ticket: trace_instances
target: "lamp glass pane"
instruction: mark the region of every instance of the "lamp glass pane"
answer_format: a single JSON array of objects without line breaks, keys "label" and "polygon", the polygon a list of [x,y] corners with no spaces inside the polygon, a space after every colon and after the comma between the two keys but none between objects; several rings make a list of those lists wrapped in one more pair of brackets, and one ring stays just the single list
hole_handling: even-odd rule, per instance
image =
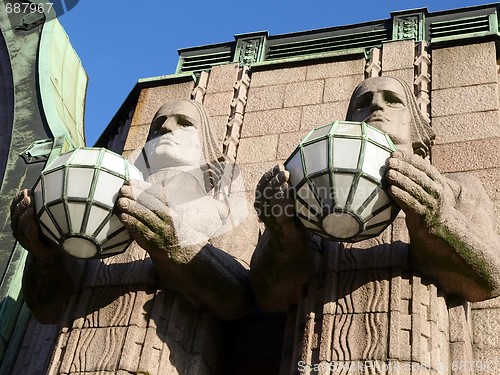
[{"label": "lamp glass pane", "polygon": [[381,232],[385,230],[385,228],[389,225],[386,223],[384,224],[383,224],[367,230],[363,232],[363,235],[366,236],[371,236],[380,234]]},{"label": "lamp glass pane", "polygon": [[64,170],[61,169],[54,172],[49,173],[43,176],[43,184],[45,200],[45,203],[49,203],[55,200],[60,199],[63,197]]},{"label": "lamp glass pane", "polygon": [[78,237],[72,237],[65,240],[62,245],[65,251],[71,255],[78,258],[87,259],[92,257],[97,254],[97,249],[94,244],[90,241],[86,239]]},{"label": "lamp glass pane", "polygon": [[101,165],[102,167],[110,170],[121,175],[125,176],[125,161],[122,157],[117,155],[110,152],[105,152],[102,161]]},{"label": "lamp glass pane", "polygon": [[313,223],[306,220],[302,218],[300,218],[300,220],[305,227],[313,229],[319,231],[321,231],[321,228]]},{"label": "lamp glass pane", "polygon": [[365,220],[372,215],[373,212],[377,210],[386,205],[390,204],[390,199],[388,195],[380,188],[376,196],[374,196],[370,202],[364,209],[361,213],[360,216],[362,220]]},{"label": "lamp glass pane", "polygon": [[319,203],[316,199],[308,184],[306,183],[297,191],[297,195],[304,200],[307,205],[309,206],[309,210],[314,210],[311,212],[316,213],[321,213],[322,211],[321,207]]},{"label": "lamp glass pane", "polygon": [[371,139],[380,144],[385,146],[386,147],[390,147],[390,146],[384,133],[381,132],[368,126],[367,125],[366,130],[367,136]]},{"label": "lamp glass pane", "polygon": [[113,207],[115,202],[118,195],[118,192],[124,183],[124,179],[111,174],[101,170],[99,173],[96,188],[93,199],[110,207]]},{"label": "lamp glass pane", "polygon": [[106,247],[107,248],[114,246],[120,243],[125,242],[130,240],[130,236],[127,230],[124,228],[121,232],[107,241],[102,244],[102,247]]},{"label": "lamp glass pane", "polygon": [[47,230],[44,226],[40,226],[41,230],[42,233],[47,237],[54,242],[54,243],[59,244],[59,242],[57,238],[53,236],[51,232]]},{"label": "lamp glass pane", "polygon": [[52,220],[48,214],[47,211],[44,211],[40,217],[40,220],[46,227],[51,233],[53,237],[58,238],[60,237],[59,231],[58,230],[54,224]]},{"label": "lamp glass pane", "polygon": [[94,174],[94,169],[90,168],[81,168],[73,167],[68,169],[67,188],[67,196],[70,198],[85,198],[85,199],[89,197]]},{"label": "lamp glass pane", "polygon": [[109,211],[102,208],[96,206],[92,206],[90,210],[89,216],[88,218],[86,232],[85,232],[87,235],[92,236],[97,229],[102,223],[105,220],[109,213]]},{"label": "lamp glass pane", "polygon": [[128,163],[127,162],[128,172],[128,178],[130,179],[141,180],[142,182],[143,178],[142,173],[136,168],[130,164]]},{"label": "lamp glass pane", "polygon": [[361,141],[356,139],[351,139],[333,138],[333,163],[335,168],[356,169],[358,164],[358,160],[360,152],[361,146]]},{"label": "lamp glass pane", "polygon": [[345,208],[349,194],[353,181],[354,175],[350,174],[335,174],[334,177],[335,199],[335,206],[339,208]]},{"label": "lamp glass pane", "polygon": [[307,175],[327,169],[328,165],[328,141],[326,138],[325,140],[319,141],[306,146],[303,149],[306,171]]},{"label": "lamp glass pane", "polygon": [[329,125],[320,127],[315,129],[311,135],[307,138],[308,141],[311,140],[320,138],[326,136],[330,131],[332,127],[332,124]]},{"label": "lamp glass pane", "polygon": [[365,178],[360,177],[358,184],[354,193],[353,198],[351,204],[351,209],[355,212],[359,210],[359,208],[367,199],[378,187],[379,185]]},{"label": "lamp glass pane", "polygon": [[43,206],[42,184],[41,180],[41,178],[33,190],[34,199],[35,203],[35,207],[37,215],[39,214]]},{"label": "lamp glass pane", "polygon": [[307,207],[304,205],[298,200],[296,200],[296,211],[305,217],[312,221],[317,222],[318,219],[317,218],[313,213],[309,211]]},{"label": "lamp glass pane", "polygon": [[97,162],[100,152],[100,150],[96,149],[78,149],[75,156],[71,161],[71,165],[78,165],[95,166]]},{"label": "lamp glass pane", "polygon": [[85,203],[72,202],[68,202],[68,207],[70,223],[72,233],[80,233],[85,212],[86,207]]},{"label": "lamp glass pane", "polygon": [[333,189],[330,180],[330,176],[328,172],[319,176],[312,178],[311,181],[315,189],[317,195],[320,199],[323,206],[333,209]]},{"label": "lamp glass pane", "polygon": [[348,214],[332,213],[324,218],[322,225],[324,230],[329,234],[337,238],[343,239],[347,239],[352,237],[356,235],[360,228],[358,221],[355,218]]},{"label": "lamp glass pane", "polygon": [[64,207],[64,203],[60,203],[48,208],[48,209],[52,215],[52,216],[57,224],[61,229],[62,233],[68,233],[69,229],[67,221],[67,215]]},{"label": "lamp glass pane", "polygon": [[361,124],[357,123],[341,122],[339,122],[335,130],[335,135],[339,134],[340,135],[348,135],[361,136],[362,134],[362,129]]},{"label": "lamp glass pane", "polygon": [[363,172],[364,172],[373,177],[378,181],[381,181],[386,169],[385,166],[386,161],[390,156],[389,152],[367,141],[365,152],[362,168]]},{"label": "lamp glass pane", "polygon": [[50,165],[46,167],[46,170],[51,170],[56,168],[66,163],[68,159],[72,156],[72,154],[74,153],[71,152],[61,155],[54,160]]},{"label": "lamp glass pane", "polygon": [[386,222],[391,220],[392,211],[392,207],[390,206],[384,210],[376,215],[367,222],[366,225],[367,227],[378,224],[379,223]]},{"label": "lamp glass pane", "polygon": [[300,150],[297,150],[291,159],[285,164],[285,168],[290,172],[290,182],[292,186],[296,186],[304,179],[304,174],[302,165],[301,156]]},{"label": "lamp glass pane", "polygon": [[100,242],[104,241],[104,239],[112,234],[122,227],[123,227],[123,225],[115,214],[111,218],[105,225],[97,235],[96,238],[97,241]]}]

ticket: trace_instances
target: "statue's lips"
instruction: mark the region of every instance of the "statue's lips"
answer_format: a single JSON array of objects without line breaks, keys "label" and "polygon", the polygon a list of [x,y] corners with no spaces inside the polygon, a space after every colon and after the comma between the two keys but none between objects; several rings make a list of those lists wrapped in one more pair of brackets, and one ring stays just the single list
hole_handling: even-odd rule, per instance
[{"label": "statue's lips", "polygon": [[167,138],[163,137],[157,143],[157,145],[178,145],[178,143],[172,139],[171,138]]},{"label": "statue's lips", "polygon": [[370,116],[363,121],[369,124],[373,122],[382,122],[386,123],[388,121],[387,118],[381,115],[377,115],[373,116]]}]

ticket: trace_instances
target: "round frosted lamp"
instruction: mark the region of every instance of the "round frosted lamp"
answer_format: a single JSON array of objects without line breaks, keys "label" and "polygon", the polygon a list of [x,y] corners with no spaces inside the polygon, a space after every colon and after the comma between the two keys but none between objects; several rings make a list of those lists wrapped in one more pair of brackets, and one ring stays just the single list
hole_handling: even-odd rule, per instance
[{"label": "round frosted lamp", "polygon": [[290,173],[290,182],[295,194],[295,207],[298,218],[307,229],[323,237],[339,241],[354,242],[377,236],[393,221],[399,211],[398,207],[384,190],[385,162],[396,149],[389,136],[383,132],[363,122],[337,121],[331,124],[313,129],[302,141],[285,163],[285,167]]},{"label": "round frosted lamp", "polygon": [[34,192],[36,214],[42,233],[50,240],[64,249],[67,253],[78,258],[102,258],[124,252],[132,241],[131,236],[115,214],[114,207],[118,192],[124,182],[130,179],[143,179],[141,172],[121,156],[105,149],[99,148],[80,148],[60,156],[44,169],[39,180],[35,185]]}]

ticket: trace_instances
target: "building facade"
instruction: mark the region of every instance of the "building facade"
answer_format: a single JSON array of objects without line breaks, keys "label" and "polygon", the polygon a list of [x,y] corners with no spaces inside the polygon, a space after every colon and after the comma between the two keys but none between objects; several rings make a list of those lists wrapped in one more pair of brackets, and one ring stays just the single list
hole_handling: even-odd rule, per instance
[{"label": "building facade", "polygon": [[[87,374],[341,374],[495,374],[499,372],[500,301],[496,299],[472,304],[458,297],[443,294],[438,284],[406,269],[410,255],[389,244],[410,242],[402,215],[374,242],[351,246],[352,259],[333,244],[321,258],[322,274],[305,285],[299,304],[282,313],[268,314],[256,308],[243,319],[227,322],[217,320],[174,293],[158,288],[150,258],[135,244],[126,254],[100,261],[74,261],[71,266],[81,291],[71,299],[59,326],[42,326],[31,319],[11,373]],[[420,111],[429,119],[437,136],[431,151],[432,164],[445,174],[467,172],[481,180],[495,207],[496,230],[500,229],[498,220],[500,140],[498,53],[498,5],[489,5],[434,13],[421,9],[392,13],[389,19],[362,24],[275,36],[260,33],[237,35],[232,42],[181,50],[177,72],[173,75],[140,80],[97,143],[134,160],[146,142],[152,118],[160,106],[170,100],[193,99],[203,104],[213,121],[216,135],[226,158],[240,168],[250,208],[256,185],[263,173],[287,159],[302,138],[314,127],[345,119],[350,95],[365,77],[395,76],[413,87]],[[249,268],[260,228],[250,225],[245,238],[234,239],[224,250]],[[353,268],[361,272],[350,279]]]}]

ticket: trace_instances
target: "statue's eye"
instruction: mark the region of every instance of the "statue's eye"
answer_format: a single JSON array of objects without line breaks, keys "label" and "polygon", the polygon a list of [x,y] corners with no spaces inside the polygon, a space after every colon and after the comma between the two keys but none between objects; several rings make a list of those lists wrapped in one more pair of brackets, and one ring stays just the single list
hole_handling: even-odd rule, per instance
[{"label": "statue's eye", "polygon": [[373,98],[373,93],[369,92],[368,92],[364,94],[363,94],[356,99],[354,103],[354,110],[360,110],[370,106],[370,104]]},{"label": "statue's eye", "polygon": [[399,95],[391,91],[384,91],[383,94],[385,102],[393,106],[405,106],[404,101]]}]

